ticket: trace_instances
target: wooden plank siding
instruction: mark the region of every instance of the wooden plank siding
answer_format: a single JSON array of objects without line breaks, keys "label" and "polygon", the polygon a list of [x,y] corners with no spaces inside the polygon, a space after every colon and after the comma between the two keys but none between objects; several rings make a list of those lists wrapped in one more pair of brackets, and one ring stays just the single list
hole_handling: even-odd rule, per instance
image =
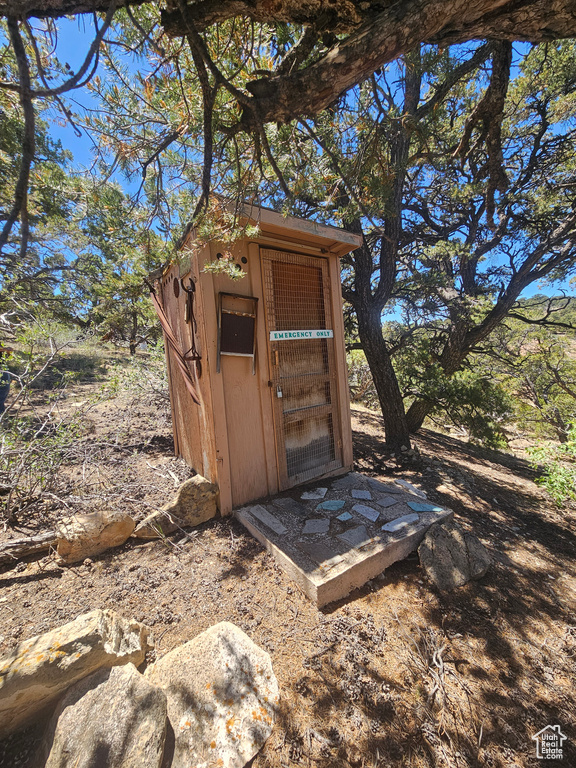
[{"label": "wooden plank siding", "polygon": [[[191,233],[180,257],[181,266],[174,264],[161,278],[161,294],[166,313],[184,352],[192,346],[191,325],[185,322],[186,295],[182,289],[177,297],[174,288],[174,280],[191,278],[195,284],[196,347],[201,354],[201,374],[196,380],[202,404],[194,404],[169,351],[167,357],[176,453],[198,472],[219,485],[221,514],[229,514],[234,508],[298,483],[350,470],[352,463],[352,446],[339,267],[339,255],[359,244],[349,232],[340,236],[339,230],[284,219],[267,211],[261,222],[261,235],[256,239],[240,241],[233,249],[233,258],[247,274],[234,282],[228,276],[203,271],[204,264],[215,260],[224,247],[217,243],[199,244]],[[272,363],[262,257],[265,252],[288,252],[296,256],[287,267],[294,285],[313,280],[305,270],[321,264],[322,317],[306,298],[302,306],[284,309],[284,323],[333,329],[333,339],[319,339],[308,345],[313,352],[324,348],[328,368],[314,375],[311,358],[302,360],[307,376],[283,379],[287,401],[281,414],[274,387],[275,373]],[[254,375],[250,357],[221,355],[219,374],[217,367],[218,296],[220,291],[258,298],[256,325],[257,346]],[[321,419],[329,419],[334,440],[333,460],[289,478],[286,473],[286,433],[300,427],[304,417],[297,410],[309,413],[309,430],[323,430]],[[230,308],[240,311],[244,305],[228,299]],[[286,342],[306,347],[307,342]]]}]

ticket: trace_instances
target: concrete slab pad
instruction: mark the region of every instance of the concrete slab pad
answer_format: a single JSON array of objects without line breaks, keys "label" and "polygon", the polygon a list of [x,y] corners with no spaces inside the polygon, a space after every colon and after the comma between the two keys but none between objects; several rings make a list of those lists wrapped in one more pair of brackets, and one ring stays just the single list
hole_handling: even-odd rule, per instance
[{"label": "concrete slab pad", "polygon": [[338,557],[339,553],[325,543],[319,542],[298,542],[298,548],[310,556],[318,565],[327,564],[336,557]]},{"label": "concrete slab pad", "polygon": [[303,500],[318,500],[324,498],[328,490],[329,489],[324,487],[320,487],[313,490],[302,493],[300,498]]},{"label": "concrete slab pad", "polygon": [[372,500],[372,496],[371,492],[367,490],[353,488],[351,491],[351,495],[354,499],[365,500]]},{"label": "concrete slab pad", "polygon": [[311,519],[307,520],[302,531],[302,535],[311,534],[327,533],[329,529],[330,525],[330,520],[325,518],[319,519]]},{"label": "concrete slab pad", "polygon": [[[320,607],[341,599],[379,574],[393,563],[404,558],[418,547],[429,527],[435,523],[453,517],[450,510],[421,512],[413,523],[409,523],[394,531],[381,530],[383,521],[415,515],[406,502],[420,502],[420,498],[402,489],[396,505],[384,509],[377,505],[381,517],[373,522],[365,518],[363,523],[344,530],[348,511],[333,517],[333,532],[318,534],[313,539],[302,535],[302,521],[295,516],[290,505],[285,502],[279,505],[274,503],[277,499],[258,505],[249,506],[235,511],[236,517],[267,549],[279,565],[310,600]],[[325,481],[329,494],[327,501],[335,498],[339,491],[357,488],[370,488],[376,494],[386,495],[386,490],[377,491],[368,481],[378,482],[357,473],[351,473],[343,478]],[[310,520],[316,519],[315,510],[318,500],[312,498],[308,503],[300,502]],[[351,486],[335,490],[334,484],[351,477]],[[278,533],[269,524],[271,520],[262,511],[275,520]],[[259,516],[250,510],[255,506]],[[330,525],[328,515],[323,519]]]},{"label": "concrete slab pad", "polygon": [[373,508],[366,505],[360,504],[356,504],[352,507],[352,511],[375,523],[381,513]]}]

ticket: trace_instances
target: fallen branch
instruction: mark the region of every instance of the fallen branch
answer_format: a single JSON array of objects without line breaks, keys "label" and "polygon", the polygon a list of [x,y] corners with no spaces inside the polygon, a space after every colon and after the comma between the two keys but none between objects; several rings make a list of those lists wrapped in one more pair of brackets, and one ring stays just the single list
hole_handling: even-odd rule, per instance
[{"label": "fallen branch", "polygon": [[36,536],[22,538],[13,540],[0,544],[0,563],[6,563],[13,562],[31,555],[35,555],[48,550],[56,545],[57,539],[55,530],[50,530]]}]

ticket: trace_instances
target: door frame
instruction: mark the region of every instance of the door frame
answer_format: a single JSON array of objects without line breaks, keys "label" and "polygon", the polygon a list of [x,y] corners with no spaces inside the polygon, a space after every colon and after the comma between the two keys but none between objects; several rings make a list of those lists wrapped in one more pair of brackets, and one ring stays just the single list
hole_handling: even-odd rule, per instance
[{"label": "door frame", "polygon": [[[338,473],[344,466],[340,404],[340,386],[336,348],[336,337],[334,317],[334,302],[332,294],[332,279],[329,258],[320,255],[303,253],[287,248],[259,245],[260,263],[264,305],[264,314],[266,333],[266,347],[269,379],[268,384],[272,406],[274,439],[279,490],[283,491],[316,478]],[[327,379],[330,389],[330,404],[315,406],[316,414],[330,413],[332,417],[332,432],[334,459],[326,464],[292,475],[288,475],[284,424],[285,416],[282,406],[282,398],[277,397],[276,388],[278,377],[275,370],[270,332],[275,329],[270,327],[269,299],[274,299],[268,295],[267,264],[272,264],[274,257],[264,252],[282,254],[305,266],[315,266],[321,269],[323,295],[325,315],[325,326],[334,333],[332,339],[326,339],[327,344],[328,366]]]}]

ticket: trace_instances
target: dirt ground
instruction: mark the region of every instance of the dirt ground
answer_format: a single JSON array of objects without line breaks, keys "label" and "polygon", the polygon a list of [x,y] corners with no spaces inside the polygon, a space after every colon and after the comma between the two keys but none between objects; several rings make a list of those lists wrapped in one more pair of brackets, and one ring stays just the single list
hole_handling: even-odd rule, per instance
[{"label": "dirt ground", "polygon": [[[415,439],[422,459],[401,465],[385,450],[381,419],[373,412],[353,407],[356,470],[381,479],[400,476],[423,487],[430,499],[453,509],[460,524],[474,531],[491,551],[495,563],[485,578],[445,595],[427,581],[415,555],[395,565],[347,599],[318,610],[305,599],[264,550],[234,519],[216,519],[170,540],[144,543],[135,540],[77,567],[59,567],[52,556],[0,570],[0,654],[8,654],[21,642],[95,608],[109,608],[153,626],[156,645],[149,662],[223,619],[234,622],[271,654],[282,697],[274,732],[253,763],[254,768],[416,766],[515,768],[539,765],[532,736],[545,726],[558,724],[565,735],[563,765],[576,767],[576,566],[575,505],[557,508],[535,484],[533,472],[525,461],[510,454],[487,451],[427,430]],[[85,440],[91,444],[89,459],[64,468],[64,490],[1,534],[0,540],[37,532],[69,509],[122,505],[141,516],[165,502],[191,471],[173,455],[167,407],[149,399],[120,397],[100,403],[89,412]],[[39,725],[0,744],[0,766],[32,768],[41,730]],[[91,393],[92,384],[76,386],[66,404],[70,409]]]}]

